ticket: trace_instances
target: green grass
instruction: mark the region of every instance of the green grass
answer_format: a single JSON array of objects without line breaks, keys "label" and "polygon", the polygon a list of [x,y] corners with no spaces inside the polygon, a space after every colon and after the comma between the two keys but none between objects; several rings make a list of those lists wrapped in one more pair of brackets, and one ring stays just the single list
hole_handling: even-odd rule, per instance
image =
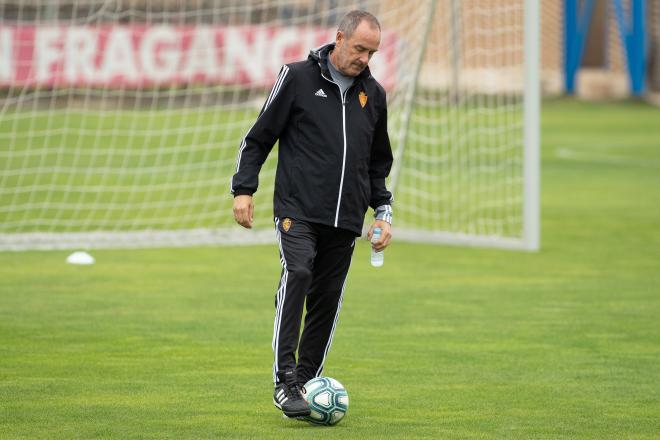
[{"label": "green grass", "polygon": [[[245,129],[245,121],[254,118],[256,111],[242,111],[222,112],[212,108],[180,111],[164,110],[154,112],[138,111],[82,110],[6,111],[0,115],[0,230],[5,233],[21,232],[98,230],[142,228],[157,229],[217,227],[221,213],[231,210],[231,201],[228,197],[229,179],[235,167],[237,147]],[[14,209],[1,209],[10,206]]]},{"label": "green grass", "polygon": [[660,111],[637,103],[589,104],[560,100],[543,103],[542,252],[527,253],[394,243],[387,251],[385,267],[379,271],[368,266],[368,246],[362,242],[356,250],[341,317],[325,372],[346,384],[352,400],[347,418],[334,428],[321,428],[282,419],[271,402],[271,339],[274,295],[280,272],[275,246],[224,248],[96,251],[97,265],[77,268],[64,263],[67,251],[0,253],[0,438],[86,438],[191,438],[277,439],[282,438],[402,439],[487,438],[518,439],[653,439],[660,433]]}]

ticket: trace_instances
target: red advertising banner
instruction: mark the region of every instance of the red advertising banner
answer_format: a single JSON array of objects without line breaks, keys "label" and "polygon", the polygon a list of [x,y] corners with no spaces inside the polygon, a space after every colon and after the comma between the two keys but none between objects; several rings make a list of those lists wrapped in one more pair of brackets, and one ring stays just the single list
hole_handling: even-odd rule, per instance
[{"label": "red advertising banner", "polygon": [[[111,26],[0,26],[0,86],[7,87],[25,86],[122,87],[143,87],[178,84],[194,84],[235,85],[266,87],[271,86],[282,64],[306,59],[310,49],[334,40],[335,29],[305,27],[239,26],[217,27],[213,26],[123,25]],[[380,49],[369,64],[373,74],[385,88],[392,88],[396,79],[396,34],[383,33]]]}]

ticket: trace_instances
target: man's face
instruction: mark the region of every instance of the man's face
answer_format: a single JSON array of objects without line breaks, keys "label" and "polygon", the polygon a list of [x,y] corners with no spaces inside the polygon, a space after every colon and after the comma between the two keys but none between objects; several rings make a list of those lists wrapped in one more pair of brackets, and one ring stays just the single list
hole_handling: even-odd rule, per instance
[{"label": "man's face", "polygon": [[363,20],[358,26],[349,39],[346,38],[342,32],[337,32],[336,45],[333,54],[333,62],[341,73],[348,76],[358,76],[367,66],[369,61],[373,55],[378,49],[380,42],[380,31],[378,27],[374,27],[368,22]]}]

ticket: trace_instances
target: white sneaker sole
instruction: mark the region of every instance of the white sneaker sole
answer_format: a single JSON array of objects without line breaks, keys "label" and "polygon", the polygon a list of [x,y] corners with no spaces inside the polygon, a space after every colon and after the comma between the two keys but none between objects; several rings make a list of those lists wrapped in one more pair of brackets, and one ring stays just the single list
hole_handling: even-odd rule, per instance
[{"label": "white sneaker sole", "polygon": [[291,417],[286,415],[287,414],[283,414],[283,418],[289,420],[306,421],[306,417],[304,416]]}]

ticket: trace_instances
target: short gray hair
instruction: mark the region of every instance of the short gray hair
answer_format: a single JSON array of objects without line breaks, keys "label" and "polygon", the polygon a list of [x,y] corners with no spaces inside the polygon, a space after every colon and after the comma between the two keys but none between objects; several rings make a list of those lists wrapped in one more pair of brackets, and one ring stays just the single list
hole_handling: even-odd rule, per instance
[{"label": "short gray hair", "polygon": [[360,10],[353,10],[346,14],[339,23],[338,30],[344,34],[345,38],[349,39],[362,21],[367,21],[372,27],[377,27],[380,32],[380,24],[377,18],[369,12]]}]

